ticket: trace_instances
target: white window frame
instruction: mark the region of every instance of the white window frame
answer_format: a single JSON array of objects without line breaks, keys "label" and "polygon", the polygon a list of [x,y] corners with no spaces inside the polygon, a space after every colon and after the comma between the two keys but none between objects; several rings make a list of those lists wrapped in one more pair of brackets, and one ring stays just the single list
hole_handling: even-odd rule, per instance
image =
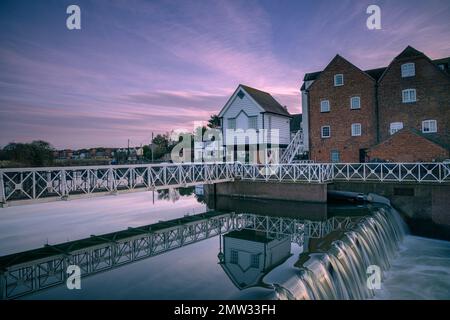
[{"label": "white window frame", "polygon": [[[344,75],[342,74],[335,74],[334,77],[334,86],[336,87],[345,85],[344,84]],[[340,84],[337,83],[337,78],[340,76],[342,79],[342,83]]]},{"label": "white window frame", "polygon": [[[417,101],[417,94],[416,89],[410,89],[412,88],[408,89],[402,90],[402,102],[405,103],[413,103]],[[412,93],[414,93],[413,96],[415,97],[412,97]]]},{"label": "white window frame", "polygon": [[[350,106],[352,110],[362,109],[361,108],[361,100],[360,96],[354,96],[350,98]],[[353,100],[358,101],[358,106],[356,107],[353,106],[353,101],[355,101]]]},{"label": "white window frame", "polygon": [[413,77],[415,76],[415,64],[413,63],[405,63],[401,65],[401,74],[402,78]]},{"label": "white window frame", "polygon": [[[320,112],[323,113],[330,112],[330,101],[328,100],[321,100],[320,105]],[[325,103],[327,105],[327,109],[324,108]]]},{"label": "white window frame", "polygon": [[403,122],[391,122],[390,125],[389,129],[390,131],[390,135],[392,135],[399,131],[403,129],[404,125],[403,126]]},{"label": "white window frame", "polygon": [[[352,137],[361,136],[362,134],[362,128],[361,123],[355,123],[351,124],[351,135]],[[355,128],[359,128],[358,130]]]},{"label": "white window frame", "polygon": [[227,125],[228,129],[234,129],[235,131],[236,127],[236,118],[228,118],[228,123]]},{"label": "white window frame", "polygon": [[258,128],[258,117],[256,116],[249,116],[248,119],[248,129],[253,129],[257,130]]},{"label": "white window frame", "polygon": [[[330,161],[333,163],[339,163],[340,161],[340,154],[339,150],[331,150],[330,155]],[[337,155],[337,161],[334,161],[333,159],[333,155]]]},{"label": "white window frame", "polygon": [[[437,131],[437,120],[431,119],[430,120],[426,120],[422,121],[422,133],[436,133]],[[427,126],[428,128],[429,129],[425,130]],[[434,125],[434,129],[433,127]]]},{"label": "white window frame", "polygon": [[[331,136],[331,127],[328,125],[324,126],[322,126],[321,129],[321,138],[330,138]],[[328,135],[326,136],[324,135],[324,131],[322,131],[326,128],[328,128]]]}]

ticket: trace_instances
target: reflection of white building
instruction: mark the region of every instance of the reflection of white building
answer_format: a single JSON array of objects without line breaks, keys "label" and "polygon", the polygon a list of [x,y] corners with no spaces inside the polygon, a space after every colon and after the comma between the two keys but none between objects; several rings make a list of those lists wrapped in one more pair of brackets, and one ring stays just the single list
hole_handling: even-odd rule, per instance
[{"label": "reflection of white building", "polygon": [[232,281],[239,289],[243,289],[254,286],[259,284],[264,275],[276,266],[283,262],[290,256],[291,242],[289,237],[285,237],[280,239],[270,239],[264,233],[243,229],[245,230],[233,231],[223,236],[223,253],[219,254],[221,261],[221,266]]}]

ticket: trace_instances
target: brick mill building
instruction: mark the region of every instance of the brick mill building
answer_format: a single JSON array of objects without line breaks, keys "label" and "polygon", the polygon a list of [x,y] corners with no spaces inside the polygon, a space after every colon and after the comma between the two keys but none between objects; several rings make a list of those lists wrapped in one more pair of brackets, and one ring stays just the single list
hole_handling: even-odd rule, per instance
[{"label": "brick mill building", "polygon": [[450,142],[450,75],[449,66],[450,58],[433,60],[409,46],[395,58],[387,67],[364,71],[337,54],[323,71],[305,74],[302,90],[303,124],[309,135],[308,145],[311,159],[320,162],[347,162],[388,161],[408,162],[421,161],[437,161],[449,158]]}]

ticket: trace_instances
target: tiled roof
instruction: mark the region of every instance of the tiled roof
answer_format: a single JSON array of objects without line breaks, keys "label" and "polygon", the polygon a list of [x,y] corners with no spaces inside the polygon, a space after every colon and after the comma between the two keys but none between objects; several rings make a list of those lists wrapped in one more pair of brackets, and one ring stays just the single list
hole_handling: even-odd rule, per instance
[{"label": "tiled roof", "polygon": [[242,84],[240,86],[267,112],[288,116],[291,116],[287,110],[277,101],[268,93]]},{"label": "tiled roof", "polygon": [[[424,55],[423,53],[410,46],[406,47],[395,59],[399,59],[415,57],[419,56]],[[380,68],[373,69],[363,71],[374,79],[378,80],[387,68],[388,67],[384,67]],[[306,73],[303,80],[304,82],[309,81],[316,80],[322,71],[317,71],[319,72]],[[446,65],[446,70],[448,70],[450,62],[450,57],[448,57],[430,61],[435,65],[442,64]],[[302,86],[302,90],[306,89],[304,83]]]}]

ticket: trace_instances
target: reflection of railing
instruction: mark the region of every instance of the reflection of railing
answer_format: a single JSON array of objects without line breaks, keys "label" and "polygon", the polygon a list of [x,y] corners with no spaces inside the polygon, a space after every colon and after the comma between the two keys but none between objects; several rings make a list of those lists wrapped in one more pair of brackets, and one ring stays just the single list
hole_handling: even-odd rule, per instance
[{"label": "reflection of railing", "polygon": [[65,243],[57,245],[48,245],[43,248],[0,257],[0,299],[12,299],[51,287],[64,284],[67,279],[66,269],[70,265],[77,265],[81,270],[83,277],[105,271],[207,239],[234,230],[248,229],[263,232],[269,237],[283,237],[290,236],[292,241],[302,245],[305,238],[319,238],[338,227],[343,225],[330,221],[336,218],[322,222],[300,220],[300,219],[263,216],[247,213],[242,214],[209,212],[204,214],[189,216],[169,221],[113,233]]},{"label": "reflection of railing", "polygon": [[341,164],[319,163],[293,164],[244,164],[236,163],[208,163],[117,166],[45,168],[9,169],[0,169],[0,204],[17,200],[35,200],[53,197],[66,198],[70,195],[92,195],[93,193],[127,191],[138,189],[150,190],[183,187],[201,184],[216,183],[231,181],[237,177],[243,180],[262,181],[325,183],[335,181],[422,182],[430,182],[435,183],[450,182],[450,164],[442,163],[371,163]]}]

